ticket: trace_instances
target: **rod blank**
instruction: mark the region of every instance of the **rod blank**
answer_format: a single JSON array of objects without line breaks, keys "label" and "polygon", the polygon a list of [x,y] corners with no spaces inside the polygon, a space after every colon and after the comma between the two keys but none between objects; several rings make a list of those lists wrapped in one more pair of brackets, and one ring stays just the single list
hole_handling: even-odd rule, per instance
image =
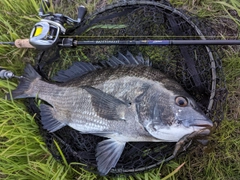
[{"label": "rod blank", "polygon": [[170,40],[170,44],[177,45],[240,45],[240,40]]},{"label": "rod blank", "polygon": [[86,45],[240,45],[240,40],[101,40],[97,41],[77,41],[77,46]]}]

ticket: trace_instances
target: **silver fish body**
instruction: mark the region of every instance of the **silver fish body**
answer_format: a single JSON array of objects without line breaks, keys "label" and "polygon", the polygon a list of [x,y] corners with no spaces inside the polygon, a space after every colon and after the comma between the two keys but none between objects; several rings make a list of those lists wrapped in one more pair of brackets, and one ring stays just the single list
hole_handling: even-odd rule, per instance
[{"label": "silver fish body", "polygon": [[[96,156],[99,172],[104,175],[108,173],[117,163],[121,155],[126,143],[131,141],[138,142],[146,141],[151,142],[177,142],[184,136],[203,129],[212,127],[212,123],[199,108],[196,103],[184,89],[175,81],[168,78],[158,70],[148,66],[127,64],[119,66],[94,70],[65,82],[55,84],[43,81],[40,75],[29,65],[26,67],[24,76],[16,90],[12,91],[13,98],[37,97],[48,103],[40,105],[42,125],[49,131],[53,132],[67,125],[83,133],[87,133],[109,138],[99,143],[96,149]],[[205,133],[209,133],[208,129]]]}]

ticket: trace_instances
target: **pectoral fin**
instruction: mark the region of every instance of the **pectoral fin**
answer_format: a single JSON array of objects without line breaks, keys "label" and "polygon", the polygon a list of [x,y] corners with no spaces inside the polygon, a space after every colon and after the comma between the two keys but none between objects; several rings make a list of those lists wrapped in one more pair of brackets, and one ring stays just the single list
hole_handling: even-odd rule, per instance
[{"label": "pectoral fin", "polygon": [[89,87],[85,86],[81,88],[85,89],[92,97],[92,107],[93,105],[95,112],[101,117],[110,120],[125,120],[125,114],[127,107],[128,109],[129,104],[122,101],[118,99],[110,94],[108,94],[98,89],[91,87]]},{"label": "pectoral fin", "polygon": [[108,139],[98,143],[96,150],[96,155],[97,165],[98,171],[99,171],[101,175],[105,175],[114,167],[115,167],[120,158],[125,146],[126,142],[122,142],[116,141],[112,139]]},{"label": "pectoral fin", "polygon": [[41,104],[40,107],[41,123],[42,121],[43,127],[43,128],[48,130],[50,132],[54,132],[63,127],[67,125],[66,124],[59,121],[54,117],[55,115],[55,110],[50,106],[45,104]]}]

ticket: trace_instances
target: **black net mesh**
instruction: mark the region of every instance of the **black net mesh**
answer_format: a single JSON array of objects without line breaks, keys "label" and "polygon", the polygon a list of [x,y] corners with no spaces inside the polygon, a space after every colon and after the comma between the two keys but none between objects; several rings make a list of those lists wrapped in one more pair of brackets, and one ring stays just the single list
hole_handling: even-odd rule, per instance
[{"label": "black net mesh", "polygon": [[[75,61],[85,61],[96,62],[100,60],[107,60],[108,56],[116,55],[118,51],[124,54],[127,50],[135,55],[141,52],[145,58],[149,58],[153,62],[153,66],[157,68],[177,80],[195,99],[207,115],[215,122],[220,123],[223,117],[223,106],[227,92],[226,91],[223,72],[222,70],[220,50],[215,47],[203,45],[159,46],[92,46],[88,45],[70,49],[64,49],[56,47],[40,53],[36,63],[36,67],[43,76],[49,80],[59,69],[65,69]],[[85,18],[80,27],[67,32],[67,35],[75,36],[79,40],[135,40],[144,39],[149,40],[153,39],[157,40],[164,39],[168,40],[173,39],[181,39],[185,40],[192,39],[212,39],[216,33],[207,22],[199,19],[186,12],[174,9],[168,2],[164,1],[157,2],[151,1],[125,1],[110,5]],[[58,145],[68,163],[77,162],[86,165],[81,166],[93,171],[96,169],[95,148],[97,143],[101,141],[103,138],[91,135],[83,134],[69,127],[65,127],[53,133],[49,133],[41,127],[39,110],[35,104],[34,99],[29,99],[28,106],[30,111],[37,114],[36,119],[39,125],[41,134],[46,141],[47,146],[55,158],[63,160],[56,145]],[[173,153],[175,143],[128,143],[120,159],[115,168],[111,170],[112,173],[129,172],[133,172],[140,171],[154,167],[162,162]]]}]

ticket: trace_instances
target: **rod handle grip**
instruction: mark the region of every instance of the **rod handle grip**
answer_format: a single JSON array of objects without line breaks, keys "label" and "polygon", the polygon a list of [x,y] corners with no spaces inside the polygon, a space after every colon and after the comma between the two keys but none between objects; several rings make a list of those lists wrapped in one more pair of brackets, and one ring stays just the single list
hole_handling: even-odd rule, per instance
[{"label": "rod handle grip", "polygon": [[16,41],[14,42],[16,47],[19,48],[36,48],[29,43],[29,39],[16,39],[18,40],[14,40]]}]

